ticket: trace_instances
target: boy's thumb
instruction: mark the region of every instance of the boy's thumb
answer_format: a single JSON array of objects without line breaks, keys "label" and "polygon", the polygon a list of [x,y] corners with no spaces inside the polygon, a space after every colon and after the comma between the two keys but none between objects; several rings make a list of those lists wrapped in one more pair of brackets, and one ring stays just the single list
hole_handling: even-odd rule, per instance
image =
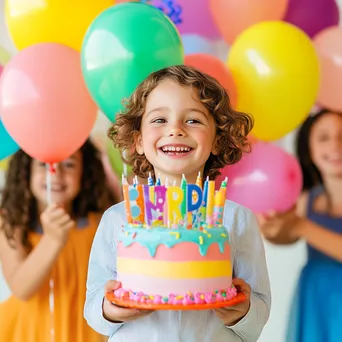
[{"label": "boy's thumb", "polygon": [[121,287],[121,283],[115,280],[111,280],[107,282],[105,286],[105,290],[106,294],[107,292],[111,292],[120,288]]}]

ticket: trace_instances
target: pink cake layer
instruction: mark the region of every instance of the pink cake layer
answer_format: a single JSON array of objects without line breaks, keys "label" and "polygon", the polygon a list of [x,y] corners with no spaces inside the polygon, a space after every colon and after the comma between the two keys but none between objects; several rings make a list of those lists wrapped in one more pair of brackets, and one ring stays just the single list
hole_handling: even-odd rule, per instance
[{"label": "pink cake layer", "polygon": [[191,242],[182,242],[170,248],[162,244],[158,246],[154,258],[150,255],[148,249],[136,242],[127,247],[120,242],[118,245],[118,258],[133,260],[139,265],[139,260],[145,260],[150,262],[153,270],[153,261],[164,261],[169,262],[170,277],[161,277],[156,274],[155,276],[140,274],[125,273],[125,270],[118,267],[118,272],[117,279],[121,282],[123,287],[131,290],[135,292],[152,293],[158,294],[162,296],[167,296],[170,294],[180,295],[189,292],[196,293],[211,292],[220,289],[228,288],[232,285],[231,269],[222,269],[221,276],[206,278],[199,277],[193,278],[189,277],[174,277],[175,273],[171,270],[174,265],[184,262],[192,262],[199,264],[193,267],[200,267],[203,262],[225,261],[230,260],[230,247],[228,241],[224,246],[224,252],[220,251],[219,245],[215,243],[209,246],[207,253],[203,256],[200,254],[198,245]]},{"label": "pink cake layer", "polygon": [[136,242],[126,247],[119,241],[117,252],[119,257],[139,259],[142,260],[149,260],[172,261],[178,262],[183,261],[211,261],[230,260],[230,247],[227,241],[224,245],[224,253],[221,252],[218,244],[216,243],[210,245],[205,256],[200,255],[198,245],[191,242],[184,242],[177,244],[171,248],[161,243],[157,248],[155,256],[151,258],[148,249]]},{"label": "pink cake layer", "polygon": [[162,296],[168,296],[169,294],[173,294],[177,295],[189,292],[196,293],[211,292],[220,289],[229,288],[232,283],[232,277],[227,277],[187,279],[169,279],[152,277],[153,278],[140,275],[124,274],[118,274],[118,279],[126,289],[130,289],[135,292],[152,293],[159,294]]}]

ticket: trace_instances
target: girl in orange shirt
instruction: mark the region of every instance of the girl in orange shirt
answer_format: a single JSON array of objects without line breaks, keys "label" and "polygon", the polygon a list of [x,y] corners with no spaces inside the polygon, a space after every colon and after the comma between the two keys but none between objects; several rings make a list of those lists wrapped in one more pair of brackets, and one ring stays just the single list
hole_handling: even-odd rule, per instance
[{"label": "girl in orange shirt", "polygon": [[108,189],[100,155],[89,139],[73,156],[58,165],[51,179],[51,196],[53,204],[46,205],[47,192],[46,169],[45,164],[31,158],[22,151],[17,152],[12,158],[8,170],[6,183],[1,202],[0,231],[0,264],[5,281],[0,291],[3,297],[5,285],[8,295],[4,298],[0,298],[0,339],[7,342],[96,342],[104,339],[89,327],[83,317],[86,279],[90,249],[100,216],[107,207],[116,202]]}]

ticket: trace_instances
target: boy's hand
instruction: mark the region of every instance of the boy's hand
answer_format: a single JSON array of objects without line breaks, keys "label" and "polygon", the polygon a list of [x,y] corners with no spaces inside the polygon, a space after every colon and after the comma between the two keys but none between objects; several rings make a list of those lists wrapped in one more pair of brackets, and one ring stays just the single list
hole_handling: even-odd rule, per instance
[{"label": "boy's hand", "polygon": [[226,326],[231,326],[235,324],[241,320],[247,313],[249,311],[250,305],[251,287],[243,280],[239,278],[235,278],[233,281],[234,286],[237,288],[238,292],[243,292],[247,296],[246,300],[242,302],[232,306],[215,309],[213,310],[216,314],[223,322]]},{"label": "boy's hand", "polygon": [[[103,317],[109,321],[116,323],[121,323],[127,321],[133,320],[140,317],[145,316],[153,312],[153,310],[144,310],[128,308],[124,308],[116,305],[107,300],[105,296],[103,303]],[[113,292],[121,287],[121,283],[113,280],[111,280],[106,283],[105,288],[105,294],[109,292]]]}]

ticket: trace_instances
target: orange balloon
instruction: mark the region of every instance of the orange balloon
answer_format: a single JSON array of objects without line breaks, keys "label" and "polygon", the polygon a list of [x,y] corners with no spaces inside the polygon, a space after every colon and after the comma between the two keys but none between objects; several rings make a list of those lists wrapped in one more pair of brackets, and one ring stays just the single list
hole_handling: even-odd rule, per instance
[{"label": "orange balloon", "polygon": [[342,98],[341,94],[342,84],[342,67],[341,63],[342,59],[342,28],[335,26],[322,31],[314,38],[314,45],[316,49],[319,60],[321,72],[320,88],[317,99],[317,103],[321,106],[337,111],[342,111]]},{"label": "orange balloon", "polygon": [[1,76],[0,83],[0,105],[1,119],[6,129],[21,148],[32,157],[46,163],[57,163],[67,158],[79,149],[87,139],[96,120],[97,108],[90,95],[83,80],[80,63],[80,55],[76,50],[64,45],[53,43],[45,43],[30,46],[16,54],[6,66]]},{"label": "orange balloon", "polygon": [[213,77],[224,87],[228,94],[231,102],[231,106],[235,108],[237,101],[237,92],[235,83],[232,75],[230,71],[221,60],[213,56],[204,54],[191,54],[185,56],[184,64],[190,66],[194,67],[202,72],[207,74]]},{"label": "orange balloon", "polygon": [[214,0],[210,0],[210,7],[215,21],[225,40],[230,44],[232,44],[236,37],[247,28],[255,24],[263,21],[278,20],[283,19],[286,13],[288,4],[288,0]]}]

